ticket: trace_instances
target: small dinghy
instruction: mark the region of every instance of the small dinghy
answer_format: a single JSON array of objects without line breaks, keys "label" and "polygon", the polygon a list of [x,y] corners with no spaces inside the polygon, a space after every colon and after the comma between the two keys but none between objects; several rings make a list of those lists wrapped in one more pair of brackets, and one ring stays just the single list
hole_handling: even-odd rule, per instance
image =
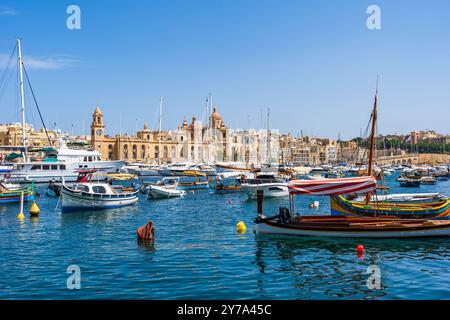
[{"label": "small dinghy", "polygon": [[79,175],[77,181],[73,186],[69,187],[63,182],[61,190],[61,195],[62,211],[64,212],[82,210],[97,210],[118,208],[133,204],[138,201],[138,190],[132,191],[125,191],[118,189],[107,183],[101,182],[92,182],[93,174],[99,170],[94,169],[89,170],[82,170],[78,171]]}]

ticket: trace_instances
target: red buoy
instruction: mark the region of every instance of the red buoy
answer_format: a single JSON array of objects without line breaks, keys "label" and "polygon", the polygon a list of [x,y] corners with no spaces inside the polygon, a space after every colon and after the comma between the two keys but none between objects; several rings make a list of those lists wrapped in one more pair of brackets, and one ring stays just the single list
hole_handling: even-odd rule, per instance
[{"label": "red buoy", "polygon": [[139,228],[138,227],[137,234],[140,239],[147,240],[153,240],[154,236],[154,226],[152,221],[149,221],[147,224]]},{"label": "red buoy", "polygon": [[358,257],[359,256],[365,255],[364,254],[364,246],[360,244],[359,244],[356,249]]}]

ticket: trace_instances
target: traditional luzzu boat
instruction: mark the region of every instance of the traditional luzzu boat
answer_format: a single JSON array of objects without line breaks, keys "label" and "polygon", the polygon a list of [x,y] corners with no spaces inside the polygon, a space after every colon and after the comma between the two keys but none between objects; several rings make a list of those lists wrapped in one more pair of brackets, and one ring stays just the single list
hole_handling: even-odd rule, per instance
[{"label": "traditional luzzu boat", "polygon": [[5,169],[0,171],[0,175],[2,175],[2,179],[0,179],[0,203],[16,203],[21,201],[21,197],[23,196],[24,201],[32,201],[35,199],[32,185],[24,187],[24,186],[13,184],[7,183],[7,178],[11,171]]},{"label": "traditional luzzu boat", "polygon": [[92,179],[94,173],[99,170],[94,169],[88,170],[80,170],[77,183],[70,187],[69,187],[63,182],[61,190],[61,196],[62,210],[63,212],[83,210],[96,210],[118,208],[133,204],[138,201],[138,190],[132,191],[125,191],[115,188],[108,183],[102,182],[93,182]]},{"label": "traditional luzzu boat", "polygon": [[341,195],[339,195],[330,197],[331,215],[349,215],[358,216],[379,217],[384,216],[414,219],[449,218],[450,212],[450,199],[440,200],[433,202],[401,203],[374,201],[367,202],[363,201],[355,201],[346,199]]},{"label": "traditional luzzu boat", "polygon": [[262,205],[263,197],[262,192],[258,192],[258,215],[255,221],[254,233],[259,234],[276,234],[306,236],[350,238],[398,238],[421,237],[437,237],[450,236],[450,220],[426,219],[402,219],[394,217],[371,217],[338,215],[307,216],[291,215],[294,211],[293,196],[297,194],[336,195],[358,192],[365,193],[376,190],[376,181],[374,177],[359,177],[355,178],[340,179],[331,186],[328,179],[325,184],[316,184],[312,186],[306,186],[304,180],[297,180],[289,182],[290,200],[290,208],[280,208],[279,213],[271,217],[267,217],[263,214]]}]

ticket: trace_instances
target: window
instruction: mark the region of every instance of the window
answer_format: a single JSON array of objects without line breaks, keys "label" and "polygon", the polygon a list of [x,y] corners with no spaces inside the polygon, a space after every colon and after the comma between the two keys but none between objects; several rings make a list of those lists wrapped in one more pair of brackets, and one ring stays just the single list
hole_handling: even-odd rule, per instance
[{"label": "window", "polygon": [[93,186],[92,189],[94,193],[105,194],[106,194],[106,190],[105,187],[101,186]]},{"label": "window", "polygon": [[50,166],[48,165],[43,165],[43,170],[50,170]]},{"label": "window", "polygon": [[41,170],[41,166],[39,165],[33,165],[31,169],[32,170]]},{"label": "window", "polygon": [[89,187],[85,185],[77,185],[75,188],[75,190],[86,192],[89,192]]},{"label": "window", "polygon": [[83,160],[85,162],[87,162],[87,157],[85,156]]},{"label": "window", "polygon": [[66,165],[60,165],[60,170],[66,170]]},{"label": "window", "polygon": [[51,170],[58,170],[58,166],[56,165],[51,165]]}]

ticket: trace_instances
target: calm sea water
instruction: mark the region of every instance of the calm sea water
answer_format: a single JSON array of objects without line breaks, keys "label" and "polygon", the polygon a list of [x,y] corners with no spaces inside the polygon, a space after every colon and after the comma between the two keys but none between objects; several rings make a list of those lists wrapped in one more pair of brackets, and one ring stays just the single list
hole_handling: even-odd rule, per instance
[{"label": "calm sea water", "polygon": [[[41,196],[38,201],[41,211],[39,218],[33,219],[28,216],[21,222],[17,221],[18,205],[0,205],[0,298],[5,299],[450,299],[450,245],[448,239],[370,240],[351,240],[296,238],[279,236],[255,236],[252,232],[257,204],[240,194],[216,195],[203,190],[188,193],[184,199],[146,200],[143,196],[137,205],[103,212],[78,212],[63,214],[57,206],[58,199]],[[327,214],[329,210],[328,198],[297,198],[296,209],[306,214]],[[137,243],[136,229],[149,220],[154,221],[156,238],[152,246]],[[439,182],[434,186],[425,186],[415,189],[393,187],[390,192],[425,192],[438,191],[450,194],[450,182]],[[69,265],[78,265],[81,270],[81,290],[68,290],[66,284]],[[375,264],[381,269],[381,288],[377,290],[367,288],[367,267]],[[264,212],[277,212],[279,205],[287,204],[287,199],[264,201]],[[235,225],[241,219],[247,224],[247,234],[241,235],[236,234]],[[361,259],[356,256],[356,247],[359,243],[365,246],[365,256]],[[320,200],[320,209],[309,209],[307,205],[314,200]],[[390,177],[390,185],[395,186]]]}]

